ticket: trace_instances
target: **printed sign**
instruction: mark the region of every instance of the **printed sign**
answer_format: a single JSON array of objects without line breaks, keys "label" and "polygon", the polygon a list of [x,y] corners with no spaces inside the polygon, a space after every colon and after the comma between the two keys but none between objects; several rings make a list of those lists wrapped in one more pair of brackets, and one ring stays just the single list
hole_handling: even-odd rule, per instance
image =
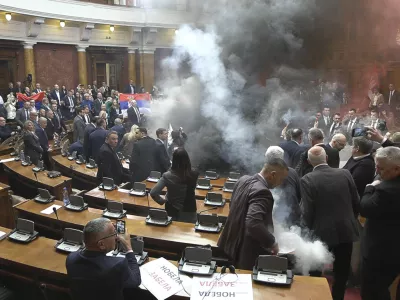
[{"label": "printed sign", "polygon": [[150,292],[159,300],[163,300],[175,294],[183,289],[182,284],[181,278],[178,274],[178,268],[162,257],[158,259],[147,263],[140,267],[142,283],[146,288]]},{"label": "printed sign", "polygon": [[229,273],[225,274],[215,274],[211,277],[194,277],[192,286],[191,295],[191,300],[225,299],[244,300],[249,300],[253,299],[252,279],[250,274],[232,274]]}]

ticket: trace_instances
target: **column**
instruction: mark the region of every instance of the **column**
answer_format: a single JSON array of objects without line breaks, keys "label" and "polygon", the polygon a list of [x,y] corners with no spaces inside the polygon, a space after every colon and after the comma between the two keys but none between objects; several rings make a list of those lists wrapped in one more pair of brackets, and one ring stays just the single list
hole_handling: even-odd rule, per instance
[{"label": "column", "polygon": [[144,49],[140,50],[140,76],[141,76],[140,80],[141,86],[145,87],[145,91],[150,93],[154,84],[154,55],[155,49]]},{"label": "column", "polygon": [[82,84],[86,86],[88,84],[87,79],[87,71],[86,54],[86,50],[87,46],[85,45],[78,45],[76,46],[78,53],[78,72],[79,84]]},{"label": "column", "polygon": [[37,43],[35,42],[25,42],[23,43],[24,49],[24,55],[25,71],[25,75],[32,74],[32,86],[34,86],[36,82],[36,77],[35,68],[34,57],[33,46]]},{"label": "column", "polygon": [[128,81],[132,79],[135,85],[139,85],[138,84],[136,76],[136,48],[128,48]]}]

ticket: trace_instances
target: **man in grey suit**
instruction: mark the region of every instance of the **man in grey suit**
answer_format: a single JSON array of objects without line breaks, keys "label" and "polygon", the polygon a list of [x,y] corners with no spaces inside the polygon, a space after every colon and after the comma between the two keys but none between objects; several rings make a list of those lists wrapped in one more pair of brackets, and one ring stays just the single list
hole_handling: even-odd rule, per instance
[{"label": "man in grey suit", "polygon": [[73,123],[73,129],[74,127],[73,134],[73,141],[75,142],[80,141],[80,142],[83,146],[84,140],[84,133],[86,125],[83,119],[83,111],[81,107],[77,107],[76,110],[77,115],[76,116]]},{"label": "man in grey suit", "polygon": [[326,244],[335,257],[333,269],[334,273],[334,281],[332,289],[332,295],[334,300],[343,300],[349,274],[353,242],[357,240],[359,236],[356,217],[358,215],[359,203],[359,198],[356,186],[352,177],[348,170],[332,168],[328,166],[326,152],[322,147],[314,146],[308,152],[308,160],[313,167],[313,171],[305,175],[301,180],[300,186],[301,190],[302,200],[301,206],[302,210],[302,222],[311,232],[314,238],[319,239]]},{"label": "man in grey suit", "polygon": [[17,110],[15,120],[22,129],[24,126],[25,121],[29,120],[29,115],[31,106],[29,101],[25,101],[23,105],[23,108],[21,108]]}]

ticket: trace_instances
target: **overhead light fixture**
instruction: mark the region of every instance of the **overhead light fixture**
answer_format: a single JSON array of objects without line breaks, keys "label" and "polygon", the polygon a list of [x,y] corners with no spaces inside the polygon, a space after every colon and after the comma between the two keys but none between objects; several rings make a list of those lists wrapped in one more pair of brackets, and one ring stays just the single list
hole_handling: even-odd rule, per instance
[{"label": "overhead light fixture", "polygon": [[179,32],[179,30],[177,28],[175,31],[175,34],[178,34]]},{"label": "overhead light fixture", "polygon": [[5,16],[6,20],[9,21],[12,19],[11,13],[6,13]]},{"label": "overhead light fixture", "polygon": [[113,32],[114,32],[115,28],[114,25],[110,25],[110,31]]},{"label": "overhead light fixture", "polygon": [[65,26],[65,21],[61,20],[60,23],[60,27],[64,28]]}]

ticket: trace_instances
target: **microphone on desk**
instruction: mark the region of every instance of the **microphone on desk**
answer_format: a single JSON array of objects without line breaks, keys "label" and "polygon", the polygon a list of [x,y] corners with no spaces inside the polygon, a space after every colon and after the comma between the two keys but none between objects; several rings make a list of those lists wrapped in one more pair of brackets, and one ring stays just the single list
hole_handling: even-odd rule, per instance
[{"label": "microphone on desk", "polygon": [[37,176],[37,173],[35,172],[33,172],[37,182],[39,183]]},{"label": "microphone on desk", "polygon": [[214,206],[214,207],[204,210],[201,211],[197,213],[199,215],[205,212],[212,210],[218,209],[219,207],[218,206]]},{"label": "microphone on desk", "polygon": [[53,206],[53,211],[56,216],[57,220],[60,221],[58,215],[57,209],[54,207]]}]

